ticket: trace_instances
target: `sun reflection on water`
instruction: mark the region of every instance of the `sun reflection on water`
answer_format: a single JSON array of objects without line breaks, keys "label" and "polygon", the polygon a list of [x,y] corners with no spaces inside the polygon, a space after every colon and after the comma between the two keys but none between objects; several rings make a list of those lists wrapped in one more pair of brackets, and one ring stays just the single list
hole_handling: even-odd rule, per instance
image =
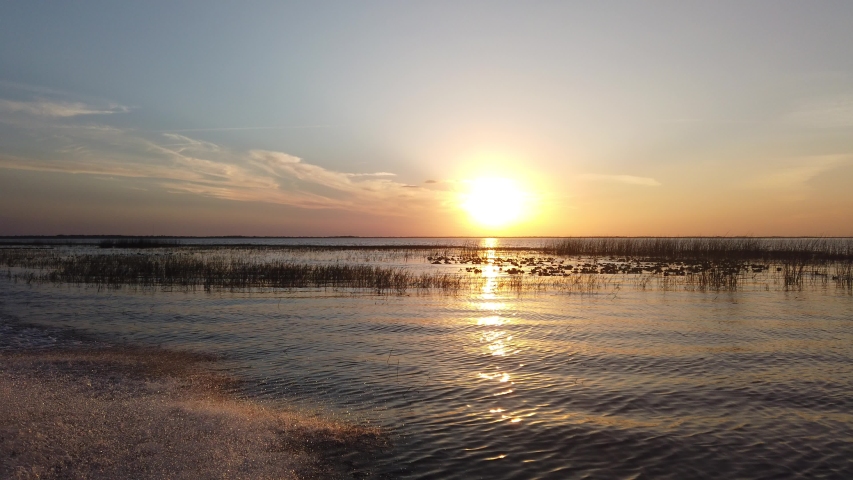
[{"label": "sun reflection on water", "polygon": [[490,299],[492,300],[481,301],[472,305],[477,309],[492,315],[487,318],[493,318],[500,319],[501,323],[503,320],[500,316],[500,311],[505,310],[512,307],[512,305],[509,305],[501,301],[494,299]]},{"label": "sun reflection on water", "polygon": [[477,325],[482,326],[499,326],[505,324],[506,320],[496,315],[495,316],[491,316],[483,318],[477,320]]},{"label": "sun reflection on water", "polygon": [[[498,239],[486,238],[481,241],[481,247],[486,249],[483,253],[482,277],[484,281],[480,294],[471,300],[473,305],[485,315],[475,320],[478,327],[477,340],[482,346],[482,353],[494,358],[497,363],[502,358],[521,353],[509,329],[512,319],[501,315],[502,311],[512,311],[513,307],[511,300],[499,296],[496,290],[498,278],[502,273],[500,267],[495,264]],[[494,382],[494,388],[490,388],[490,398],[502,403],[486,405],[486,417],[495,421],[516,424],[521,422],[524,415],[515,414],[506,408],[506,403],[511,396],[517,395],[517,387],[510,372],[502,371],[500,363],[491,365],[495,371],[477,373],[478,380],[486,382]]]},{"label": "sun reflection on water", "polygon": [[493,249],[497,247],[498,245],[498,239],[496,238],[483,238],[481,241],[481,247],[489,249]]}]

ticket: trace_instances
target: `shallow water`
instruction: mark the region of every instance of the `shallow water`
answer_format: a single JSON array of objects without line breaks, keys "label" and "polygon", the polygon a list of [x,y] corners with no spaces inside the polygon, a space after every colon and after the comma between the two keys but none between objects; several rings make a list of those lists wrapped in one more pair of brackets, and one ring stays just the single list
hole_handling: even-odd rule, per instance
[{"label": "shallow water", "polygon": [[395,449],[377,460],[376,475],[398,478],[851,478],[853,466],[853,299],[847,291],[816,288],[798,292],[770,291],[716,292],[666,291],[624,291],[593,294],[498,294],[488,288],[470,295],[383,296],[327,291],[262,293],[133,291],[14,283],[2,278],[0,285],[0,320],[78,329],[101,337],[225,354],[221,367],[246,379],[245,395],[269,401],[289,401],[385,425],[393,430]]}]

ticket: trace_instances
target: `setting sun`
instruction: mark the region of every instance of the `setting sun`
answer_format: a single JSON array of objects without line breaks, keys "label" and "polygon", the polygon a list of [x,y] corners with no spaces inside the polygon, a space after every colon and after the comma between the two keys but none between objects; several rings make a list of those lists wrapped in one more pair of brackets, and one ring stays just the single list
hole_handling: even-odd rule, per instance
[{"label": "setting sun", "polygon": [[483,225],[495,227],[505,226],[517,220],[524,213],[525,194],[513,180],[505,178],[479,178],[470,181],[470,189],[463,197],[462,208],[468,212],[474,221]]}]

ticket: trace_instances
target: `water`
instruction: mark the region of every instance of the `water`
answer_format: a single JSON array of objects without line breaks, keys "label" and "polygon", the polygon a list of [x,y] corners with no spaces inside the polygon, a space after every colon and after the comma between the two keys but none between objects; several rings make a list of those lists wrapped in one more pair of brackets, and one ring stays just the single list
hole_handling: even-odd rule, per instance
[{"label": "water", "polygon": [[350,292],[316,291],[235,293],[136,291],[0,282],[0,319],[10,323],[28,322],[59,329],[70,327],[93,334],[106,341],[123,340],[223,354],[219,367],[247,380],[242,394],[268,402],[291,402],[361,421],[377,422],[389,428],[396,448],[376,460],[375,475],[390,478],[851,478],[853,462],[853,300],[848,291],[815,287],[796,292],[749,290],[734,292],[635,290],[587,294],[500,294],[483,285],[483,291],[457,296],[438,295],[382,296]]}]

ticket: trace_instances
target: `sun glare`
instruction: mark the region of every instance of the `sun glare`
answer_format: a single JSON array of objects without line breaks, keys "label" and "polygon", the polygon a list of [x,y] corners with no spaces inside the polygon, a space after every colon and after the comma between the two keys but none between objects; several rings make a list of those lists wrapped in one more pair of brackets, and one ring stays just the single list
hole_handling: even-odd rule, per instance
[{"label": "sun glare", "polygon": [[524,211],[525,194],[513,180],[505,178],[479,178],[470,181],[470,190],[463,197],[462,208],[468,212],[474,221],[485,226],[498,227],[505,226],[519,219]]}]

